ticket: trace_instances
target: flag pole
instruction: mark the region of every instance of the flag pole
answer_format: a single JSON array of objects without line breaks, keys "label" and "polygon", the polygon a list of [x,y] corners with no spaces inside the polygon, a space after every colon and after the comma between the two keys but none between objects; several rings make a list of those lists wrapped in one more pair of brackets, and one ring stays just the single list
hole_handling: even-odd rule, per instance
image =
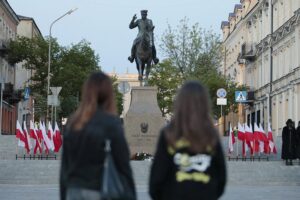
[{"label": "flag pole", "polygon": [[16,148],[16,161],[18,157],[18,140],[20,139],[17,139]]},{"label": "flag pole", "polygon": [[236,150],[237,160],[239,155],[238,152],[238,134],[236,134]]}]

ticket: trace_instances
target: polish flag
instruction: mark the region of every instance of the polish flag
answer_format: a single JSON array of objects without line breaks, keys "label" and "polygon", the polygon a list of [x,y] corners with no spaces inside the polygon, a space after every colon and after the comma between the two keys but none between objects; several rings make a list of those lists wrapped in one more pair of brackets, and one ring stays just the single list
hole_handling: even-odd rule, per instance
[{"label": "polish flag", "polygon": [[248,148],[250,148],[251,154],[252,156],[254,152],[253,145],[253,135],[252,126],[250,123],[250,128],[245,122],[245,140],[247,144]]},{"label": "polish flag", "polygon": [[245,129],[239,122],[238,124],[238,139],[242,141],[242,152],[243,156],[246,156],[246,150],[245,135]]},{"label": "polish flag", "polygon": [[245,137],[244,135],[245,133],[244,127],[239,123],[238,124],[238,139],[242,141],[244,141]]},{"label": "polish flag", "polygon": [[46,132],[46,128],[44,123],[42,122],[40,122],[40,127],[42,135],[44,142],[44,149],[47,154],[48,154],[50,149],[51,149],[51,142],[48,137]]},{"label": "polish flag", "polygon": [[263,130],[261,123],[259,127],[261,135],[260,137],[262,138],[260,139],[263,145],[263,147],[261,147],[261,152],[260,150],[261,154],[263,151],[265,154],[269,154],[270,150],[269,152],[269,142],[266,134],[265,133],[264,128]]},{"label": "polish flag", "polygon": [[54,152],[59,152],[60,149],[62,145],[62,139],[61,135],[57,122],[55,122],[55,126],[53,139],[55,148],[54,147]]},{"label": "polish flag", "polygon": [[276,154],[277,154],[277,150],[273,139],[273,136],[270,124],[269,122],[268,127],[268,136],[269,144],[270,152]]},{"label": "polish flag", "polygon": [[42,152],[42,150],[38,135],[36,129],[35,129],[33,121],[30,120],[30,137],[34,139],[36,142],[35,141],[34,155],[36,154],[37,150],[39,150],[41,154]]},{"label": "polish flag", "polygon": [[23,131],[26,137],[28,144],[29,149],[32,149],[32,143],[31,145],[30,135],[28,131],[27,130],[26,123],[24,120],[23,125]]},{"label": "polish flag", "polygon": [[229,142],[228,146],[229,148],[229,153],[232,153],[234,148],[233,146],[235,142],[235,139],[231,124],[230,123],[229,136]]},{"label": "polish flag", "polygon": [[50,149],[53,151],[55,148],[53,139],[54,133],[53,128],[52,130],[52,126],[49,120],[48,125],[48,130],[47,134],[49,139],[51,143],[51,145]]},{"label": "polish flag", "polygon": [[29,144],[28,146],[28,141],[26,137],[26,135],[23,131],[21,126],[19,122],[17,120],[16,125],[16,137],[18,140],[18,146],[23,147],[26,149],[27,153],[31,152],[30,151]]},{"label": "polish flag", "polygon": [[42,146],[43,138],[41,127],[42,126],[41,123],[40,121],[39,127],[39,129],[35,123],[35,129],[38,137],[41,143],[41,147]]},{"label": "polish flag", "polygon": [[254,130],[253,134],[254,146],[254,152],[256,152],[256,153],[260,152],[261,148],[263,149],[261,145],[261,132],[259,128],[255,122],[254,124]]}]

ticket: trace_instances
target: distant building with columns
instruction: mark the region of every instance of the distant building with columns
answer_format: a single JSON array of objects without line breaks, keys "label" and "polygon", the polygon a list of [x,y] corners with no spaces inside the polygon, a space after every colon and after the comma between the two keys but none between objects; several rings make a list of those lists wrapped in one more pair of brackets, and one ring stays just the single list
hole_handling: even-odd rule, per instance
[{"label": "distant building with columns", "polygon": [[221,27],[223,34],[223,40],[224,54],[222,66],[220,71],[237,83],[247,85],[254,94],[254,101],[239,107],[239,113],[226,117],[225,127],[230,122],[235,125],[239,121],[251,123],[255,122],[260,123],[266,128],[269,120],[271,122],[273,133],[280,137],[283,128],[287,119],[290,118],[297,123],[300,121],[300,0],[241,0],[240,4],[236,4],[233,12],[229,14],[228,21],[223,21]]}]

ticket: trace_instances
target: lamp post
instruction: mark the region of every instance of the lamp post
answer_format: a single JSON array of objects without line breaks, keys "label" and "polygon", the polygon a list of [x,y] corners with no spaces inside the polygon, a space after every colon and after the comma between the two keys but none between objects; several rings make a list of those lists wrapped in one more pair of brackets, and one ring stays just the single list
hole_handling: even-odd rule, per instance
[{"label": "lamp post", "polygon": [[50,76],[51,60],[51,41],[52,39],[51,34],[52,26],[58,21],[67,15],[69,15],[75,11],[77,10],[77,8],[73,8],[75,9],[72,9],[67,12],[52,22],[50,26],[49,35],[49,42],[48,59],[48,71],[47,82],[48,80],[47,87],[47,100],[46,98],[47,104],[46,121],[48,121],[48,117],[49,113],[48,108],[48,98],[50,91]]}]

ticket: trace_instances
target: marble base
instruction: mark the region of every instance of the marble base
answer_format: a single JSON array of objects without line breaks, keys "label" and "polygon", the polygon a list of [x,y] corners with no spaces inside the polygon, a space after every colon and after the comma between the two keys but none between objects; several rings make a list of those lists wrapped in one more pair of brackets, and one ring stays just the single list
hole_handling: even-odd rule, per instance
[{"label": "marble base", "polygon": [[153,155],[156,149],[156,145],[160,130],[164,125],[165,121],[160,110],[158,106],[157,99],[157,87],[133,87],[131,91],[131,101],[129,109],[124,118],[124,125],[126,138],[130,148],[131,156],[138,152],[149,153]]}]

